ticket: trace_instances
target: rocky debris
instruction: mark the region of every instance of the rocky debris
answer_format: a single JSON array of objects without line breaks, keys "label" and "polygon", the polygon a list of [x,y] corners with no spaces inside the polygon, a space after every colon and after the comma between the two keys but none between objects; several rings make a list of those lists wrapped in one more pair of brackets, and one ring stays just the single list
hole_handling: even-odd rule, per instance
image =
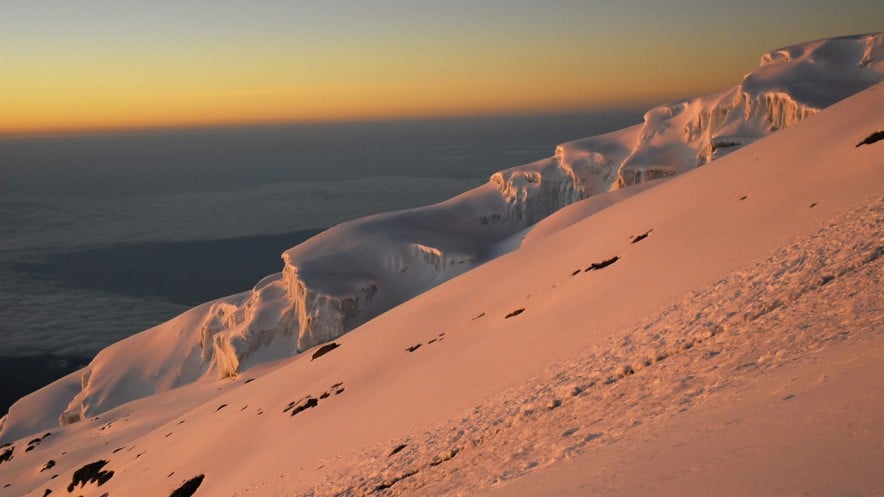
[{"label": "rocky debris", "polygon": [[881,130],[874,132],[867,137],[856,145],[856,149],[857,148],[864,145],[870,145],[880,140],[884,139],[884,130]]},{"label": "rocky debris", "polygon": [[13,454],[15,447],[10,445],[7,449],[0,453],[0,465],[4,462],[12,460]]},{"label": "rocky debris", "polygon": [[509,313],[505,316],[505,320],[519,315],[525,311],[525,308],[520,308]]},{"label": "rocky debris", "polygon": [[396,454],[400,452],[407,447],[407,444],[401,444],[397,446],[388,454],[388,457],[391,457]]},{"label": "rocky debris", "polygon": [[89,483],[96,483],[101,486],[113,477],[114,471],[101,470],[109,463],[105,460],[99,460],[84,466],[74,472],[71,483],[67,487],[68,493],[72,492],[78,486],[84,486]]},{"label": "rocky debris", "polygon": [[320,347],[312,354],[311,361],[316,359],[341,346],[335,342],[331,342]]},{"label": "rocky debris", "polygon": [[646,232],[639,235],[634,236],[631,241],[630,243],[633,244],[637,243],[647,238],[649,235],[653,230],[654,229],[651,229]]},{"label": "rocky debris", "polygon": [[169,497],[191,497],[196,491],[199,488],[205,477],[205,475],[201,474],[187,481],[178,488],[171,493]]},{"label": "rocky debris", "polygon": [[613,257],[599,262],[595,262],[585,269],[584,272],[588,272],[605,268],[617,262],[620,258],[618,255]]},{"label": "rocky debris", "polygon": [[40,437],[35,438],[31,440],[27,443],[27,447],[24,452],[28,452],[39,446],[42,441],[51,436],[52,432],[48,432]]},{"label": "rocky debris", "polygon": [[285,412],[291,411],[289,416],[294,416],[305,410],[316,407],[318,404],[318,399],[311,396],[308,396],[298,401],[293,401],[282,411]]}]

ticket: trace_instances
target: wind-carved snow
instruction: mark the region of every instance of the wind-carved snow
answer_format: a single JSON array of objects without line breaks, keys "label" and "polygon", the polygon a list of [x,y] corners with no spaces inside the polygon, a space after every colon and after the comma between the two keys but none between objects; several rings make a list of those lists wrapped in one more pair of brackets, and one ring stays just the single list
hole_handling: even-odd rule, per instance
[{"label": "wind-carved snow", "polygon": [[790,126],[817,113],[822,109],[881,80],[884,69],[881,59],[884,36],[877,34],[821,40],[776,50],[762,55],[759,68],[747,74],[739,85],[724,92],[656,107],[645,114],[643,124],[605,135],[560,144],[556,154],[565,169],[570,169],[583,196],[670,176],[698,167],[771,133]]},{"label": "wind-carved snow", "polygon": [[262,279],[252,290],[198,306],[172,320],[106,348],[80,374],[67,377],[60,384],[26,397],[23,404],[52,406],[42,419],[25,423],[35,431],[84,419],[129,401],[195,382],[234,376],[255,365],[290,356],[336,338],[401,303],[518,245],[524,231],[558,210],[581,199],[682,173],[706,164],[760,138],[810,117],[825,107],[884,79],[884,33],[809,42],[763,54],[760,67],[746,75],[738,86],[724,92],[656,107],[645,114],[643,123],[614,132],[558,145],[553,157],[494,173],[486,184],[441,203],[425,207],[377,215],[339,225],[283,253],[283,271]]}]

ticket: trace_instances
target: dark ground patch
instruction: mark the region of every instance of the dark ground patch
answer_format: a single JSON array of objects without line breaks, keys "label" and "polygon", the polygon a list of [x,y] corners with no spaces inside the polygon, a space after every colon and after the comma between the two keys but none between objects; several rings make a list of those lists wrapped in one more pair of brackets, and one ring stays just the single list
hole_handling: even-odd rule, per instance
[{"label": "dark ground patch", "polygon": [[509,313],[505,316],[505,320],[519,315],[525,311],[525,308],[520,308]]},{"label": "dark ground patch", "polygon": [[880,140],[884,139],[884,130],[880,130],[872,133],[867,137],[856,145],[856,149],[857,148],[864,145],[870,145]]},{"label": "dark ground patch", "polygon": [[74,472],[71,483],[67,487],[68,493],[72,492],[78,486],[84,486],[89,483],[96,483],[101,486],[113,477],[114,471],[101,470],[109,463],[105,460],[99,460],[84,466]]},{"label": "dark ground patch", "polygon": [[291,411],[289,416],[294,416],[308,409],[316,407],[318,404],[318,399],[311,396],[309,396],[304,399],[291,403],[285,408],[283,412]]},{"label": "dark ground patch", "polygon": [[390,457],[400,452],[407,447],[407,444],[400,444],[391,451],[388,455],[388,457]]},{"label": "dark ground patch", "polygon": [[311,361],[316,359],[341,346],[335,342],[331,342],[320,347],[312,354]]},{"label": "dark ground patch", "polygon": [[14,451],[15,447],[14,446],[10,446],[5,449],[1,454],[0,452],[0,465],[4,462],[12,460],[12,458]]},{"label": "dark ground patch", "polygon": [[646,239],[653,230],[648,230],[648,231],[639,235],[634,236],[631,241],[631,244],[634,244]]},{"label": "dark ground patch", "polygon": [[196,491],[200,486],[204,479],[205,475],[201,474],[185,482],[182,486],[175,490],[170,494],[170,497],[191,497]]},{"label": "dark ground patch", "polygon": [[620,256],[614,256],[614,257],[599,262],[595,262],[585,269],[584,272],[588,272],[605,268],[611,265],[620,260]]}]

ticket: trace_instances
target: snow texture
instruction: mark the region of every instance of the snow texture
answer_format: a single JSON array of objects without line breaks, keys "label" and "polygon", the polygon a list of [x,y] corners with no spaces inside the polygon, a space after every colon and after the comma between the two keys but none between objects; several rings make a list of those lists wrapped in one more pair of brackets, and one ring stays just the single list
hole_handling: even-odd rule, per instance
[{"label": "snow texture", "polygon": [[[658,107],[645,114],[644,123],[616,132],[559,145],[553,157],[493,174],[489,183],[439,204],[345,222],[283,253],[283,271],[260,280],[252,290],[200,305],[169,321],[103,349],[86,368],[16,402],[0,426],[0,441],[12,441],[30,434],[65,427],[66,441],[94,459],[56,457],[58,474],[97,460],[118,461],[96,442],[99,415],[112,414],[113,424],[140,413],[138,425],[112,439],[127,448],[143,436],[150,440],[189,410],[204,411],[206,402],[229,405],[216,416],[251,403],[245,394],[235,396],[247,376],[267,379],[278,369],[289,368],[299,390],[308,386],[319,408],[348,400],[330,389],[336,378],[318,386],[316,374],[294,368],[303,362],[277,363],[364,325],[360,338],[390,324],[401,335],[407,327],[447,321],[440,314],[467,307],[477,326],[499,327],[505,315],[522,309],[505,323],[531,323],[545,312],[520,300],[494,316],[463,301],[471,295],[485,295],[492,280],[500,295],[483,297],[491,304],[526,283],[514,278],[525,267],[544,263],[543,275],[555,273],[552,262],[571,261],[581,273],[566,272],[572,281],[594,277],[613,286],[610,275],[635,262],[616,252],[590,251],[608,228],[588,220],[599,219],[628,230],[636,251],[669,236],[672,252],[649,259],[643,277],[654,279],[650,268],[674,263],[692,241],[680,238],[684,225],[667,235],[659,226],[644,225],[661,206],[671,181],[647,183],[689,171],[745,146],[744,154],[735,154],[744,170],[738,174],[711,171],[692,180],[697,190],[723,192],[741,185],[748,190],[765,183],[774,193],[745,195],[716,210],[696,199],[681,199],[676,210],[685,226],[715,214],[730,219],[740,207],[766,220],[756,209],[774,210],[808,188],[819,197],[815,213],[835,215],[830,205],[845,205],[845,195],[880,191],[880,168],[866,175],[867,185],[840,184],[855,177],[833,165],[844,154],[875,154],[880,143],[855,149],[855,143],[877,129],[854,129],[843,119],[817,133],[823,137],[852,130],[849,150],[809,155],[798,148],[824,147],[838,140],[804,138],[784,157],[770,155],[768,168],[749,167],[750,144],[778,130],[792,126],[832,104],[881,80],[884,33],[810,42],[764,54],[761,66],[726,92]],[[381,470],[377,465],[364,468],[367,473],[328,477],[347,492],[390,484],[384,491],[409,488],[445,462],[471,459],[466,439],[443,444],[407,442],[398,459],[410,464]],[[736,262],[786,242],[762,228],[745,229],[748,240],[729,239],[709,227],[707,249],[718,256],[699,259],[667,293],[709,283],[712,274],[727,273],[724,261]],[[316,360],[318,367],[351,358],[350,368],[369,368],[361,375],[389,377],[375,371],[377,358],[368,348],[356,361],[353,343],[341,343],[340,350]],[[679,316],[679,333],[644,339],[642,347],[672,351],[694,341],[696,323]],[[418,321],[405,310],[382,314],[460,274],[466,276],[421,297],[438,299],[438,308]],[[775,303],[760,293],[739,309],[756,309],[762,315],[785,305],[792,293],[800,296],[810,280],[798,278]],[[574,431],[559,454],[521,468],[496,461],[510,473],[494,472],[501,480],[560,459],[563,453],[582,450]],[[611,296],[631,294],[634,299],[622,301],[625,317],[651,305],[652,297],[638,287],[615,292]],[[638,374],[646,358],[621,357],[616,346],[607,352],[622,370],[601,380]],[[21,448],[0,470],[19,482],[47,479],[21,469]],[[435,333],[410,355],[427,354],[451,335],[439,336]],[[534,225],[524,248],[467,273],[498,255],[517,248],[526,231]],[[593,258],[570,261],[576,246],[593,253]],[[799,157],[804,161],[785,172],[773,165]],[[280,392],[261,390],[268,415],[273,411],[269,399]],[[618,263],[588,273],[584,270],[609,259]],[[810,228],[800,224],[781,233],[806,234]],[[881,99],[873,90],[863,97],[880,108]],[[212,423],[195,432],[217,438]],[[726,328],[732,321],[719,316],[710,322]],[[202,485],[221,491],[210,474]],[[486,379],[486,394],[503,384]],[[561,397],[550,410],[556,412],[566,404]],[[559,208],[592,197],[554,216]],[[795,270],[805,276],[806,256]],[[682,307],[699,312],[689,297]],[[577,318],[563,315],[566,330]],[[232,400],[213,400],[231,390]],[[49,447],[61,447],[58,436],[48,442]],[[485,485],[488,481],[465,480],[465,484]],[[297,420],[310,417],[310,411],[298,413]],[[395,316],[411,316],[398,325]],[[191,476],[206,469],[192,466]],[[770,286],[758,280],[759,292]]]}]

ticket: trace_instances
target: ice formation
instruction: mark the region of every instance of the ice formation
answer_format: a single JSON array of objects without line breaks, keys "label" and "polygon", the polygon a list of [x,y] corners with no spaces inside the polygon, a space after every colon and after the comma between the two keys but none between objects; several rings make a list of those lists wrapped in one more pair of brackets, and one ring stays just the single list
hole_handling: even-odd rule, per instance
[{"label": "ice formation", "polygon": [[[581,199],[674,175],[699,167],[773,132],[812,116],[823,108],[884,79],[884,33],[815,41],[763,54],[760,67],[746,75],[738,86],[724,92],[656,107],[646,113],[642,124],[606,134],[558,145],[553,157],[494,173],[488,183],[439,204],[373,216],[339,225],[283,253],[283,271],[263,279],[250,291],[203,304],[175,318],[104,349],[84,370],[21,400],[11,410],[5,424],[37,430],[48,428],[47,419],[67,425],[133,400],[196,382],[235,376],[256,365],[296,354],[338,337],[399,304],[500,254],[502,245],[513,249],[512,238],[560,209]],[[16,414],[29,405],[47,405],[48,412],[43,420],[19,420]]]}]

